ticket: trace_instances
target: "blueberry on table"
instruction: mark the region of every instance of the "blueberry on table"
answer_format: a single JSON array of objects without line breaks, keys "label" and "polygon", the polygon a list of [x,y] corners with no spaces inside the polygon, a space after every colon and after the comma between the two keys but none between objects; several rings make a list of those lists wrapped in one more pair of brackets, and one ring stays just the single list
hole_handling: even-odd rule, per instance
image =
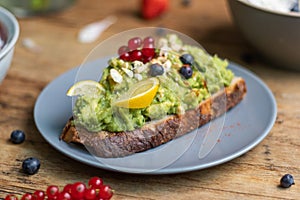
[{"label": "blueberry on table", "polygon": [[289,174],[285,174],[281,179],[280,182],[280,186],[284,188],[289,188],[290,186],[295,184],[294,181],[294,180],[293,176]]},{"label": "blueberry on table", "polygon": [[15,144],[19,144],[23,142],[24,142],[25,138],[25,134],[24,131],[20,130],[16,130],[12,131],[10,138],[10,141]]},{"label": "blueberry on table", "polygon": [[31,157],[26,159],[25,159],[22,164],[22,168],[23,172],[27,174],[32,175],[37,173],[40,167],[40,161],[36,158]]},{"label": "blueberry on table", "polygon": [[183,64],[193,65],[192,64],[194,63],[194,57],[190,54],[184,54],[180,56],[180,59]]}]

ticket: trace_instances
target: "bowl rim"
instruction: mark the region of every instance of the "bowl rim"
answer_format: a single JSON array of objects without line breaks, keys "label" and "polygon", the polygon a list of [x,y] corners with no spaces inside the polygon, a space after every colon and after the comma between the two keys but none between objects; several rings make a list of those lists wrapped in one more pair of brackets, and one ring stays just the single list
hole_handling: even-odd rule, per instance
[{"label": "bowl rim", "polygon": [[[13,25],[12,30],[13,28],[14,33],[10,40],[8,41],[6,41],[6,43],[3,47],[0,52],[0,60],[12,49],[13,49],[19,37],[20,31],[19,23],[18,22],[16,18],[11,12],[6,9],[2,7],[0,7],[0,13],[4,14],[12,25]],[[6,38],[9,39],[9,38],[10,37]]]},{"label": "bowl rim", "polygon": [[270,9],[265,8],[260,6],[255,5],[251,3],[246,0],[234,0],[232,1],[237,1],[251,8],[254,8],[262,11],[268,13],[284,16],[292,17],[296,18],[300,18],[300,12],[289,12],[277,11]]}]

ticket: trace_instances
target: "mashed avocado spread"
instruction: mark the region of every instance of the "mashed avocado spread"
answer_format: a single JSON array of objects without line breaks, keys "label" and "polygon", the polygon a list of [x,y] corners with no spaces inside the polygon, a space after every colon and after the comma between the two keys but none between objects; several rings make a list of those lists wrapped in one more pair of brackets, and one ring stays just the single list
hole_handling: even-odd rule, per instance
[{"label": "mashed avocado spread", "polygon": [[[231,71],[227,69],[228,62],[215,56],[211,56],[201,49],[195,46],[185,45],[182,42],[176,35],[169,35],[165,38],[161,38],[158,42],[158,47],[155,51],[156,56],[147,62],[143,62],[138,60],[132,61],[125,61],[120,58],[112,58],[108,66],[104,71],[99,83],[104,87],[105,91],[98,97],[92,96],[79,96],[76,101],[73,112],[75,125],[79,125],[84,127],[91,132],[95,132],[103,130],[113,132],[117,132],[135,129],[141,127],[146,123],[152,120],[161,119],[167,115],[178,114],[182,114],[187,110],[195,108],[200,102],[208,98],[223,87],[229,86],[234,75]],[[159,87],[150,105],[143,108],[126,108],[114,106],[113,102],[129,90],[129,88],[143,80],[155,76],[159,81]],[[193,57],[193,63],[187,64],[180,56],[185,54]]]}]

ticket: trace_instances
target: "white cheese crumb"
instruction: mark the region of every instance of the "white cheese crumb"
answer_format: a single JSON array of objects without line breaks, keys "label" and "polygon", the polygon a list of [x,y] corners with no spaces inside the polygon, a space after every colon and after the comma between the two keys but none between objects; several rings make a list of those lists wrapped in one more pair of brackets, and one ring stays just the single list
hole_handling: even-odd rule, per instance
[{"label": "white cheese crumb", "polygon": [[132,78],[134,74],[132,73],[134,72],[126,68],[122,68],[123,71],[131,78]]},{"label": "white cheese crumb", "polygon": [[134,76],[137,80],[141,81],[143,78],[141,74],[134,74]]},{"label": "white cheese crumb", "polygon": [[121,74],[115,69],[111,69],[110,72],[110,74],[113,80],[117,83],[121,83],[123,80],[123,78]]}]

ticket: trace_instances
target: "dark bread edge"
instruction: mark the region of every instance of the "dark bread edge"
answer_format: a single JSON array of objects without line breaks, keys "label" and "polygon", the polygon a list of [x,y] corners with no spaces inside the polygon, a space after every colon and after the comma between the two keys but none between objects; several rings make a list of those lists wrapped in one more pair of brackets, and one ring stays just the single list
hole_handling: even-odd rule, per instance
[{"label": "dark bread edge", "polygon": [[153,121],[138,129],[131,131],[113,133],[105,131],[101,131],[96,133],[92,133],[83,128],[73,126],[70,119],[67,123],[62,132],[60,139],[68,143],[73,142],[83,144],[91,154],[101,157],[121,157],[140,152],[156,147],[178,137],[190,132],[195,129],[207,123],[211,120],[221,115],[238,104],[244,97],[247,91],[245,80],[237,76],[232,82],[232,84],[215,94],[210,98],[200,103],[196,109],[186,111],[183,115],[172,115],[158,121]]}]

